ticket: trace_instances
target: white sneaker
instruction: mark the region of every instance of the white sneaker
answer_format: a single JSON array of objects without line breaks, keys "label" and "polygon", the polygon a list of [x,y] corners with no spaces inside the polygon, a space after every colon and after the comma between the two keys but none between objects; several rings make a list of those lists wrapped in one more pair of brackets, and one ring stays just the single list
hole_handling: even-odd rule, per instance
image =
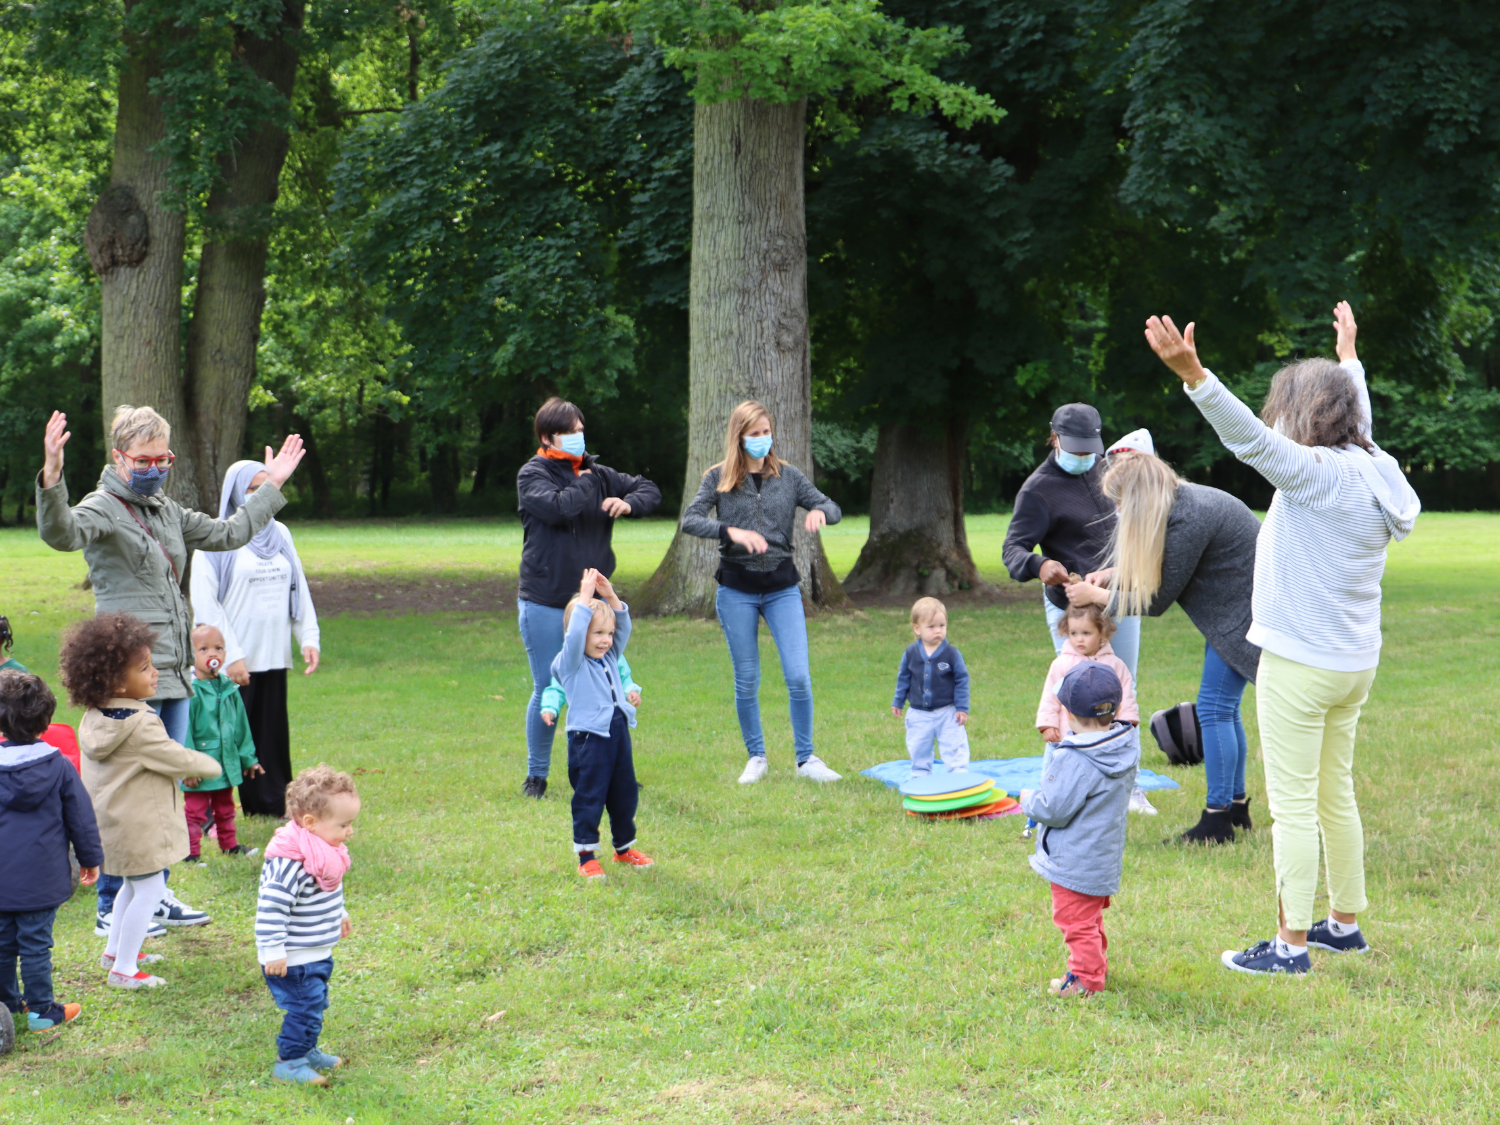
[{"label": "white sneaker", "polygon": [[1152,816],[1158,815],[1158,811],[1149,801],[1144,790],[1140,788],[1134,788],[1131,793],[1128,806],[1128,812]]},{"label": "white sneaker", "polygon": [[834,782],[842,779],[842,776],[830,768],[814,754],[796,768],[796,772],[798,776],[822,783]]},{"label": "white sneaker", "polygon": [[168,889],[154,914],[154,920],[165,926],[172,927],[190,927],[208,924],[212,919],[206,912],[195,910],[180,900]]},{"label": "white sneaker", "polygon": [[111,970],[107,975],[106,982],[108,986],[123,989],[152,989],[163,986],[167,983],[163,978],[140,971],[132,975],[127,976]]},{"label": "white sneaker", "polygon": [[[96,914],[96,923],[94,931],[95,936],[108,938],[113,916],[111,912],[110,914]],[[158,938],[166,935],[167,930],[153,919],[147,930],[146,938]]]},{"label": "white sneaker", "polygon": [[768,765],[766,757],[762,755],[754,755],[749,758],[744,770],[738,779],[739,784],[746,785],[755,783],[765,778],[768,772]]},{"label": "white sneaker", "polygon": [[[139,965],[145,965],[159,962],[165,959],[163,954],[156,954],[140,953],[137,960]],[[114,955],[106,953],[100,956],[100,967],[107,970],[113,970],[117,959]]]}]

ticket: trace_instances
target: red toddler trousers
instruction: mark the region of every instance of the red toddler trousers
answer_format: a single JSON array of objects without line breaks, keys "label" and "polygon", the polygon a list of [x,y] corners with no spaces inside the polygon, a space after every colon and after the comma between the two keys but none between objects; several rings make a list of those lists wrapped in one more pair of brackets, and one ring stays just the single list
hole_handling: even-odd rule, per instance
[{"label": "red toddler trousers", "polygon": [[231,787],[205,791],[185,791],[185,813],[189,835],[190,855],[195,857],[200,854],[200,845],[204,822],[209,819],[210,809],[217,831],[218,844],[222,850],[229,850],[237,845],[235,825],[236,810]]},{"label": "red toddler trousers", "polygon": [[1106,954],[1108,942],[1102,926],[1102,911],[1110,906],[1110,897],[1085,895],[1054,883],[1051,885],[1053,922],[1061,930],[1069,951],[1068,968],[1087,989],[1102,990],[1105,986],[1108,965]]}]

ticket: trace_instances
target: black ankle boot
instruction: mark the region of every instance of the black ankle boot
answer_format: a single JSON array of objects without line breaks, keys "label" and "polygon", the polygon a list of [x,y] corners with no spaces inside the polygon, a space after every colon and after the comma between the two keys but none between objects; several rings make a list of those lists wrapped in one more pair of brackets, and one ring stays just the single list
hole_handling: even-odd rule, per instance
[{"label": "black ankle boot", "polygon": [[1249,809],[1250,799],[1246,797],[1244,801],[1233,802],[1230,807],[1230,819],[1232,826],[1236,829],[1249,830],[1253,828]]},{"label": "black ankle boot", "polygon": [[545,794],[547,787],[547,779],[532,776],[528,776],[523,784],[522,795],[536,799],[541,799]]},{"label": "black ankle boot", "polygon": [[1176,837],[1177,842],[1183,843],[1210,844],[1229,843],[1235,840],[1235,831],[1231,821],[1231,814],[1229,810],[1217,811],[1205,808],[1197,825]]}]

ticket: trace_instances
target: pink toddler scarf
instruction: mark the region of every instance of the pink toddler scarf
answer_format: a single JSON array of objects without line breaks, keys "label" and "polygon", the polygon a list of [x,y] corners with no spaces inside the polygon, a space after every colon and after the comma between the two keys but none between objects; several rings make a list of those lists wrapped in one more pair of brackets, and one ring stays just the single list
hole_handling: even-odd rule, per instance
[{"label": "pink toddler scarf", "polygon": [[351,865],[351,858],[346,845],[332,846],[306,828],[294,822],[288,822],[275,832],[264,853],[267,858],[287,858],[299,861],[325,892],[337,889]]}]

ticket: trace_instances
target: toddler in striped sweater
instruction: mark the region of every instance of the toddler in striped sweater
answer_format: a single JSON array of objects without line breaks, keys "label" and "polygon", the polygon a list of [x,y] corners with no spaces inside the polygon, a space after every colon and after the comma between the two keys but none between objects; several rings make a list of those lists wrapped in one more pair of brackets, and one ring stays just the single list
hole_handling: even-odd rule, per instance
[{"label": "toddler in striped sweater", "polygon": [[350,918],[344,906],[342,880],[351,863],[346,844],[361,806],[351,775],[322,764],[302,772],[287,786],[286,804],[290,822],[278,829],[265,850],[255,922],[255,942],[267,985],[278,1007],[285,1012],[273,1074],[277,1080],[326,1086],[327,1082],[321,1071],[336,1068],[342,1060],[317,1049],[333,968],[333,947],[350,933]]}]

